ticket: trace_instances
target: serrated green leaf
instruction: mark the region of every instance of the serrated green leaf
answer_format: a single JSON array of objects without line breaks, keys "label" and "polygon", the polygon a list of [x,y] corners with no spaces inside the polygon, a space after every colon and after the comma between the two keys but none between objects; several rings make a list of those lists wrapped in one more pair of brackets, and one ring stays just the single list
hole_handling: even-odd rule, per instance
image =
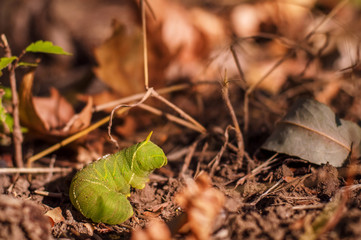
[{"label": "serrated green leaf", "polygon": [[361,128],[355,123],[338,118],[332,110],[327,106],[312,99],[304,99],[299,101],[291,108],[287,114],[277,125],[273,133],[261,147],[264,149],[302,158],[316,164],[326,164],[327,162],[336,167],[342,166],[344,162],[350,154],[352,147],[352,151],[358,158],[361,154]]},{"label": "serrated green leaf", "polygon": [[16,59],[18,58],[15,56],[11,56],[13,57],[4,57],[0,58],[0,76],[2,75],[2,71],[1,70],[8,66],[10,64]]},{"label": "serrated green leaf", "polygon": [[33,63],[23,62],[19,62],[18,65],[19,66],[35,67],[39,66],[38,65],[37,63]]},{"label": "serrated green leaf", "polygon": [[55,54],[68,55],[72,55],[72,54],[65,51],[60,47],[55,45],[53,45],[53,43],[49,41],[44,41],[40,40],[36,42],[29,45],[25,50],[27,52],[46,53]]}]

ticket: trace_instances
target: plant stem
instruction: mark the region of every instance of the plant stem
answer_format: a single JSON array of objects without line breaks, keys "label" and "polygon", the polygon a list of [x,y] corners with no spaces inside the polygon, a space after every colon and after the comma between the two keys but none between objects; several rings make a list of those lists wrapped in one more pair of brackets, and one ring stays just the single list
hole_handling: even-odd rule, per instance
[{"label": "plant stem", "polygon": [[[23,167],[22,147],[23,137],[21,130],[19,114],[19,100],[17,92],[16,82],[15,69],[17,62],[17,61],[14,63],[9,65],[8,69],[12,95],[12,100],[13,114],[12,112],[14,122],[13,129],[13,135],[12,133],[14,148],[14,165],[19,168]],[[1,39],[4,45],[5,55],[7,57],[11,57],[12,55],[11,50],[7,41],[6,36],[2,33],[1,38]]]}]

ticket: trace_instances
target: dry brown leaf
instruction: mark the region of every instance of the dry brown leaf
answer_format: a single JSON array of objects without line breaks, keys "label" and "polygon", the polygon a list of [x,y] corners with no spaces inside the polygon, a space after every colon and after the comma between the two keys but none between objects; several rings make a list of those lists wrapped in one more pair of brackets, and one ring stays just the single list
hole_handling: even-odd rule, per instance
[{"label": "dry brown leaf", "polygon": [[65,219],[62,214],[62,211],[60,207],[57,207],[53,209],[46,212],[45,215],[48,216],[51,222],[52,226],[54,226],[54,224],[65,221]]},{"label": "dry brown leaf", "polygon": [[[258,88],[270,92],[268,93],[276,94],[287,80],[287,74],[285,71],[286,69],[281,66],[279,66],[276,70],[272,72],[269,76],[258,85]],[[252,85],[257,84],[264,75],[271,69],[272,69],[276,61],[277,60],[273,60],[269,61],[266,61],[255,63],[249,66],[249,68],[246,74],[247,84]]]},{"label": "dry brown leaf", "polygon": [[88,98],[87,104],[79,114],[75,114],[73,107],[67,102],[65,98],[60,95],[58,91],[54,88],[50,89],[50,97],[34,97],[32,94],[32,89],[34,78],[34,72],[30,72],[25,75],[22,82],[19,93],[20,99],[19,109],[21,122],[27,127],[40,135],[43,134],[54,136],[67,136],[75,133],[89,126],[91,120],[93,103],[92,98]]},{"label": "dry brown leaf", "polygon": [[176,195],[175,199],[178,204],[186,211],[188,218],[188,224],[191,231],[193,238],[199,240],[204,240],[209,239],[212,233],[214,223],[224,204],[225,200],[223,193],[216,189],[212,187],[211,180],[207,174],[201,174],[194,182],[191,178],[187,180],[187,187],[183,191]]},{"label": "dry brown leaf", "polygon": [[262,32],[261,28],[263,24],[271,26],[272,24],[276,26],[278,31],[292,38],[302,37],[304,33],[301,31],[307,23],[306,19],[311,7],[315,4],[315,0],[306,0],[304,1],[294,0],[268,1],[257,2],[254,4],[241,4],[233,9],[231,13],[231,22],[234,32],[241,37],[245,37],[254,36]]},{"label": "dry brown leaf", "polygon": [[152,220],[147,226],[144,230],[140,229],[135,229],[137,230],[133,231],[131,240],[170,240],[171,238],[171,234],[167,226],[163,221],[157,220]]},{"label": "dry brown leaf", "polygon": [[[196,78],[205,70],[209,58],[213,50],[223,45],[227,42],[227,35],[224,20],[219,16],[209,11],[195,7],[186,7],[178,2],[174,1],[160,0],[155,0],[150,2],[158,21],[149,21],[149,28],[150,32],[158,31],[161,37],[160,41],[169,51],[172,57],[170,62],[165,71],[165,75],[167,79],[178,79],[184,77]],[[154,34],[148,36],[154,39]],[[217,74],[220,72],[216,71],[213,73]],[[217,77],[219,75],[212,75]]]},{"label": "dry brown leaf", "polygon": [[123,96],[125,96],[144,91],[143,67],[142,36],[141,28],[134,27],[131,32],[127,32],[127,29],[122,25],[118,23],[114,23],[113,35],[100,46],[96,48],[94,53],[99,66],[93,69],[97,76],[115,91]]},{"label": "dry brown leaf", "polygon": [[327,83],[323,89],[315,94],[315,99],[318,101],[327,105],[329,105],[331,102],[337,95],[341,89],[341,84],[339,80],[338,82],[336,78],[335,81],[331,81]]}]

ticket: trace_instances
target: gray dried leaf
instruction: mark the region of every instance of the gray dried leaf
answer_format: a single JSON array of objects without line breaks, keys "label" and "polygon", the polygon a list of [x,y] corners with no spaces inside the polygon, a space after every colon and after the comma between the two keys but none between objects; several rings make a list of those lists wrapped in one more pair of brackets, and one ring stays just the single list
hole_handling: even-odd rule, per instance
[{"label": "gray dried leaf", "polygon": [[293,105],[287,114],[276,126],[275,130],[262,146],[261,148],[268,150],[302,158],[316,164],[324,164],[328,163],[336,167],[342,166],[352,150],[358,158],[361,154],[360,152],[361,134],[361,128],[355,123],[338,118],[332,110],[327,106],[312,99],[301,99]]}]

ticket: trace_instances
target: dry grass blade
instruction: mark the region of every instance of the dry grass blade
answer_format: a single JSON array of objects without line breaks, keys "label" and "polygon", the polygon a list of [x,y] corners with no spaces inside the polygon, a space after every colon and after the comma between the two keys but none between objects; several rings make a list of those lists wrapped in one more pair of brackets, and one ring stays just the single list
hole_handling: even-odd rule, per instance
[{"label": "dry grass blade", "polygon": [[[12,112],[14,124],[13,129],[13,135],[14,153],[14,157],[15,163],[17,167],[23,167],[22,144],[23,140],[23,136],[21,131],[19,111],[19,99],[17,89],[16,79],[15,72],[16,65],[19,58],[16,59],[14,64],[10,64],[8,67],[10,73],[9,76],[11,88],[12,100],[13,114]],[[5,53],[5,56],[10,58],[12,55],[11,50],[6,37],[5,34],[1,34],[1,40],[3,44],[2,45],[4,49]]]},{"label": "dry grass blade", "polygon": [[149,87],[149,83],[148,66],[148,55],[147,44],[146,25],[146,20],[145,9],[145,5],[144,1],[146,0],[141,0],[141,7],[142,23],[143,41],[143,48],[144,66],[144,72],[145,88],[148,89]]},{"label": "dry grass blade", "polygon": [[56,167],[54,168],[0,168],[0,175],[3,174],[34,174],[53,173],[68,173],[72,171],[74,169],[70,168],[60,168]]},{"label": "dry grass blade", "polygon": [[225,75],[222,86],[222,95],[227,107],[232,119],[233,124],[235,129],[237,141],[238,148],[237,155],[237,160],[242,164],[243,159],[244,155],[244,142],[242,134],[239,125],[236,115],[230,100],[229,97],[229,92],[228,88],[229,84],[227,76],[227,72],[225,70]]},{"label": "dry grass blade", "polygon": [[138,107],[154,114],[159,116],[163,116],[169,120],[178,124],[186,127],[195,131],[202,133],[202,130],[196,127],[192,124],[187,121],[186,121],[171,114],[167,113],[164,112],[151,106],[150,106],[143,103],[141,104],[139,104]]},{"label": "dry grass blade", "polygon": [[243,184],[248,178],[252,177],[265,170],[273,163],[279,160],[275,157],[279,154],[277,153],[275,154],[259,166],[251,171],[251,173],[239,179],[236,184],[235,188],[239,187],[238,186]]},{"label": "dry grass blade", "polygon": [[218,153],[214,158],[211,162],[210,160],[209,167],[212,163],[213,165],[211,169],[210,176],[211,177],[213,177],[216,169],[218,166],[221,158],[223,154],[227,147],[229,139],[229,133],[228,133],[231,128],[233,128],[233,127],[229,125],[226,129],[224,133],[225,140],[223,144],[223,145]]},{"label": "dry grass blade", "polygon": [[140,101],[134,104],[126,105],[126,104],[115,106],[117,107],[113,108],[112,113],[111,111],[108,127],[108,135],[111,141],[115,144],[118,149],[119,147],[119,146],[116,140],[112,137],[111,132],[112,123],[114,115],[120,108],[125,108],[123,107],[131,108],[135,107],[141,104],[148,99],[151,94],[152,94],[153,88],[149,88]]},{"label": "dry grass blade", "polygon": [[[134,94],[134,95],[123,98],[113,101],[100,105],[94,107],[93,111],[96,112],[101,111],[108,108],[116,107],[117,105],[124,104],[142,99],[146,92],[142,92],[144,93]],[[180,91],[187,89],[192,85],[188,84],[177,84],[179,85],[175,85],[168,87],[159,89],[156,91],[160,94],[165,94]]]},{"label": "dry grass blade", "polygon": [[170,107],[174,110],[184,118],[193,124],[203,133],[207,132],[207,130],[197,121],[188,114],[186,113],[181,109],[166,99],[160,95],[154,90],[152,90],[152,96],[157,98],[157,99],[161,101]]},{"label": "dry grass blade", "polygon": [[[196,128],[198,132],[205,133],[206,129],[199,123],[193,118],[175,105],[160,95],[152,88],[148,88],[147,92],[145,93],[140,101],[136,103],[128,105],[126,104],[122,104],[117,106],[112,110],[108,127],[108,134],[110,138],[111,141],[119,148],[118,144],[114,138],[112,137],[111,132],[112,120],[115,112],[119,109],[123,107],[130,107],[128,108],[138,107],[142,104],[151,96],[155,97],[156,98],[164,103],[173,109],[177,112],[184,118],[188,120],[194,127],[191,128]],[[172,115],[168,115],[169,118],[175,119],[175,117],[169,117]],[[183,122],[182,125],[188,125]],[[180,122],[178,118],[177,122]],[[145,107],[149,110],[150,108]],[[158,114],[159,116],[159,112],[157,112]],[[144,108],[144,104],[143,107]]]},{"label": "dry grass blade", "polygon": [[[64,146],[65,146],[78,139],[86,135],[90,132],[96,129],[109,121],[110,117],[111,116],[107,116],[85,129],[73,135],[54,145],[35,155],[31,157],[27,160],[27,167],[31,167],[32,162],[33,162],[59,149]],[[120,109],[118,113],[120,114],[125,112],[129,109],[123,108],[125,109]]]},{"label": "dry grass blade", "polygon": [[185,178],[185,173],[189,166],[192,158],[196,149],[197,146],[199,142],[203,139],[204,139],[205,135],[201,135],[188,149],[188,153],[185,158],[184,163],[181,170],[180,175],[183,178]]}]

